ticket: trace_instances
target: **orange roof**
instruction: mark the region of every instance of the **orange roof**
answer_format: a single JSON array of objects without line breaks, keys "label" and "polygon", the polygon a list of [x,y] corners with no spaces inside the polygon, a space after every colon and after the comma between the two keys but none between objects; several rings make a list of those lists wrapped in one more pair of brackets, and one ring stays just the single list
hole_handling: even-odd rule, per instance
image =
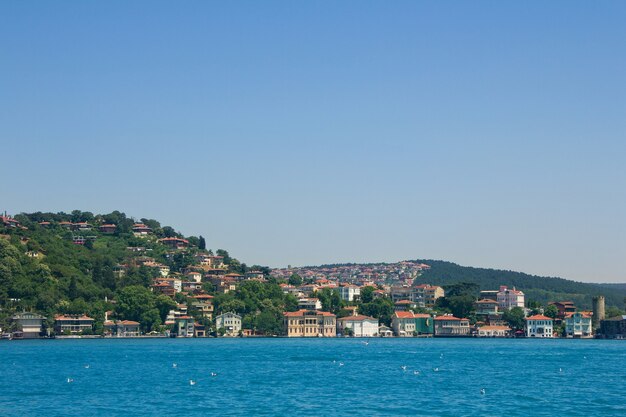
[{"label": "orange roof", "polygon": [[340,318],[336,320],[343,321],[355,321],[374,320],[378,320],[376,319],[368,316],[362,315],[359,315],[355,316],[348,316],[341,318]]},{"label": "orange roof", "polygon": [[469,320],[465,318],[458,318],[454,316],[450,315],[444,315],[442,316],[438,316],[433,320],[442,321],[446,321],[446,320],[450,321],[465,320]]},{"label": "orange roof", "polygon": [[413,304],[415,303],[409,300],[401,300],[397,302],[394,304],[399,305]]},{"label": "orange roof", "polygon": [[535,315],[525,318],[525,320],[553,320],[553,319],[544,315],[538,314],[539,315]]},{"label": "orange roof", "polygon": [[[592,314],[590,314],[587,312],[578,312],[580,313],[582,318],[592,318]],[[566,313],[565,316],[565,318],[569,318],[572,317],[572,316],[577,313]]]},{"label": "orange roof", "polygon": [[314,315],[311,313],[315,313],[315,315],[319,315],[331,317],[335,317],[335,315],[329,312],[320,311],[302,310],[298,310],[300,311],[292,312],[285,312],[282,314],[286,317],[297,317],[304,316],[304,313],[309,313],[309,315]]},{"label": "orange roof", "polygon": [[138,325],[141,323],[134,321],[127,320],[123,320],[122,319],[121,324],[128,325]]},{"label": "orange roof", "polygon": [[399,311],[394,313],[394,317],[402,319],[419,318],[430,318],[432,317],[428,314],[417,314],[411,311]]},{"label": "orange roof", "polygon": [[210,299],[214,298],[213,296],[206,294],[201,294],[193,297],[193,298],[200,299]]}]

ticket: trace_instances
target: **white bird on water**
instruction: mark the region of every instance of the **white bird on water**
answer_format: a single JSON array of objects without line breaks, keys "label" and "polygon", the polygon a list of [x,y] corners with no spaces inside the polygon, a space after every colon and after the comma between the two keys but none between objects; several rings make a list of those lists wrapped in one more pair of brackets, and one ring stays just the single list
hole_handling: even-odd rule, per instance
[{"label": "white bird on water", "polygon": [[177,368],[177,363],[173,363],[172,366],[172,368]]},{"label": "white bird on water", "polygon": [[483,388],[482,387],[480,391],[481,395],[485,395],[486,394],[486,390]]},{"label": "white bird on water", "polygon": [[210,373],[211,377],[216,377],[218,374],[214,372],[212,372]]},{"label": "white bird on water", "polygon": [[366,346],[369,344],[369,343],[370,342],[366,341],[361,342]]},{"label": "white bird on water", "polygon": [[407,367],[408,366],[405,365],[401,366],[401,369],[404,371],[408,370],[407,369]]},{"label": "white bird on water", "polygon": [[189,384],[192,385],[192,386],[196,384],[196,381],[193,380],[189,380]]},{"label": "white bird on water", "polygon": [[437,367],[433,368],[434,373],[435,372],[438,372],[440,370],[438,369],[440,368]]},{"label": "white bird on water", "polygon": [[69,378],[68,376],[67,381],[67,383],[71,383],[75,381],[74,380],[73,378]]},{"label": "white bird on water", "polygon": [[344,363],[343,362],[339,362],[339,366],[344,366]]},{"label": "white bird on water", "polygon": [[563,372],[562,368],[559,368],[559,372]]},{"label": "white bird on water", "polygon": [[89,363],[88,365],[87,363],[84,367],[85,369],[89,369],[90,367]]},{"label": "white bird on water", "polygon": [[416,370],[414,371],[413,372],[414,375],[419,375],[420,373],[421,372]]}]

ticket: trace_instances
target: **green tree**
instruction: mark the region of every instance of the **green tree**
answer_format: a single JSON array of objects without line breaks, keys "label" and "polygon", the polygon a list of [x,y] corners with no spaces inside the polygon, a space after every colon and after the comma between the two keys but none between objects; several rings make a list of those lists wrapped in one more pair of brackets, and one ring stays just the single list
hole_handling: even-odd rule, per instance
[{"label": "green tree", "polygon": [[366,286],[361,289],[360,298],[362,303],[369,303],[373,301],[374,291],[376,290],[375,287],[370,286]]},{"label": "green tree", "polygon": [[294,286],[298,286],[302,285],[303,281],[302,277],[296,273],[293,273],[289,278],[288,282],[289,284]]},{"label": "green tree", "polygon": [[394,312],[394,305],[390,298],[378,298],[369,303],[363,303],[359,308],[359,313],[376,318],[378,318],[381,322],[387,326],[391,324],[391,317]]},{"label": "green tree", "polygon": [[128,320],[132,320],[140,322],[142,326],[145,330],[150,331],[152,327],[161,324],[160,313],[157,308],[156,297],[149,289],[141,286],[129,286],[118,291],[116,299],[117,300],[116,311],[119,317]]},{"label": "green tree", "polygon": [[206,242],[204,237],[200,235],[199,238],[198,248],[201,250],[206,250]]},{"label": "green tree", "polygon": [[520,307],[514,307],[509,310],[506,310],[503,314],[503,320],[507,322],[509,326],[514,330],[520,330],[524,329],[525,325],[525,317],[524,310]]},{"label": "green tree", "polygon": [[553,319],[555,319],[557,316],[559,312],[557,307],[553,304],[549,304],[544,310],[544,315]]},{"label": "green tree", "polygon": [[261,332],[267,335],[279,335],[282,331],[282,314],[278,311],[271,309],[262,311],[256,318],[255,323],[256,330]]}]

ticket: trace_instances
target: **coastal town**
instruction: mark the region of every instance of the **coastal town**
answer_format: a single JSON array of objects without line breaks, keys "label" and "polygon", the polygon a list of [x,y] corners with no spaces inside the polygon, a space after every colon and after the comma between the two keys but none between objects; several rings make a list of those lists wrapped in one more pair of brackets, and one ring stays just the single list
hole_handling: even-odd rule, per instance
[{"label": "coastal town", "polygon": [[[43,246],[34,242],[35,238],[53,236],[79,254],[97,250],[99,244],[126,243],[121,260],[108,268],[117,289],[99,303],[100,310],[92,308],[72,290],[73,280],[68,281],[68,300],[61,300],[57,307],[43,311],[9,293],[0,311],[7,313],[0,332],[2,339],[69,338],[111,337],[115,338],[158,337],[200,338],[209,337],[296,337],[305,338],[350,337],[372,338],[378,337],[573,338],[626,338],[626,315],[606,317],[605,296],[595,295],[591,309],[578,308],[571,300],[553,300],[544,305],[526,300],[523,289],[508,286],[504,283],[497,288],[477,288],[468,284],[445,286],[432,285],[422,280],[423,273],[431,268],[428,264],[412,261],[371,264],[350,264],[274,269],[244,267],[220,249],[215,253],[204,246],[202,238],[185,238],[155,224],[122,217],[116,224],[111,218],[80,215],[77,221],[57,220],[68,216],[51,216],[13,217],[5,214],[0,219],[2,242],[16,242],[27,262],[41,266],[49,255]],[[125,283],[141,270],[143,286]],[[157,303],[149,312],[141,310],[147,302]],[[145,297],[138,302],[131,297]]]}]

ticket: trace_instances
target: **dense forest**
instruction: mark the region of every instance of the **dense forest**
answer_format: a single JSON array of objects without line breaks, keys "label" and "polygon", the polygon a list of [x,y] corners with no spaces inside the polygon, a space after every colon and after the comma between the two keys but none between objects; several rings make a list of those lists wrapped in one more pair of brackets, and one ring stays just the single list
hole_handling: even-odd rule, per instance
[{"label": "dense forest", "polygon": [[478,285],[481,290],[497,290],[501,284],[522,290],[525,294],[527,301],[534,301],[544,304],[550,301],[561,301],[565,300],[572,301],[580,308],[590,309],[592,305],[592,297],[598,295],[605,295],[607,307],[613,306],[622,309],[626,298],[626,288],[621,284],[610,285],[577,282],[560,278],[535,276],[519,272],[482,268],[468,267],[449,262],[438,260],[416,260],[432,267],[422,273],[421,281],[444,286],[461,282],[470,282]]}]

